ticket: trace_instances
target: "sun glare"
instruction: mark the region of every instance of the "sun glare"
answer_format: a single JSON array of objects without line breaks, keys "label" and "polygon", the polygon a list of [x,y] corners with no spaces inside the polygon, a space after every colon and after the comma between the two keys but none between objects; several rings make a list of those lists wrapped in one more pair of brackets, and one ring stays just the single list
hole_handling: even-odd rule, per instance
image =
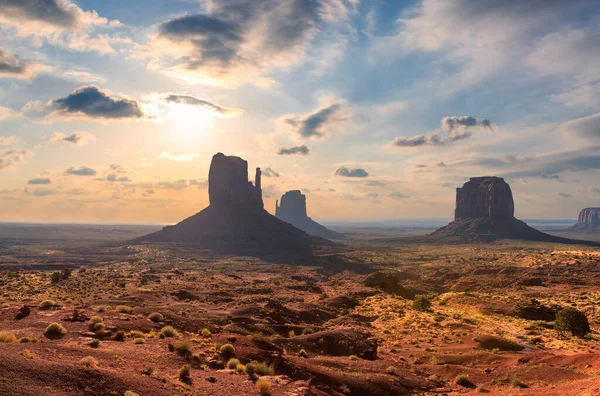
[{"label": "sun glare", "polygon": [[212,128],[215,123],[216,119],[215,113],[200,106],[194,106],[182,104],[174,104],[170,109],[168,118],[172,120],[173,136],[179,140],[194,140],[206,134]]}]

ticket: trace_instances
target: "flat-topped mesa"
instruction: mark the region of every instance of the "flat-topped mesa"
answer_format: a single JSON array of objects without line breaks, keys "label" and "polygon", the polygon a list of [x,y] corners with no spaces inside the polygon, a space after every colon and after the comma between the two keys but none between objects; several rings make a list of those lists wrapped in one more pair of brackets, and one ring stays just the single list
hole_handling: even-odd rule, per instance
[{"label": "flat-topped mesa", "polygon": [[600,226],[600,208],[596,207],[597,208],[586,208],[581,211],[578,218],[578,223],[583,224],[588,224],[596,226]]},{"label": "flat-topped mesa", "polygon": [[281,198],[281,205],[279,205],[279,201],[276,202],[276,207],[275,216],[285,221],[293,224],[295,220],[302,219],[307,217],[306,200],[306,196],[298,190],[293,190],[285,193]]},{"label": "flat-topped mesa", "polygon": [[296,227],[311,235],[318,236],[325,238],[333,239],[342,237],[342,235],[330,230],[314,221],[308,216],[307,211],[306,196],[298,190],[293,190],[285,193],[281,198],[281,205],[277,200],[276,205],[275,216],[279,219],[291,224]]},{"label": "flat-topped mesa", "polygon": [[510,219],[514,218],[514,202],[512,192],[510,186],[505,182],[503,178],[486,176],[470,178],[470,181],[464,184],[462,188],[457,188],[456,193],[456,197],[455,220],[471,218],[483,218]]},{"label": "flat-topped mesa", "polygon": [[260,168],[256,169],[255,186],[248,179],[248,162],[239,157],[233,156],[226,156],[222,153],[218,153],[213,156],[210,167],[209,174],[209,197],[211,206],[228,207],[248,207],[263,208],[262,192],[261,187],[261,173]]}]

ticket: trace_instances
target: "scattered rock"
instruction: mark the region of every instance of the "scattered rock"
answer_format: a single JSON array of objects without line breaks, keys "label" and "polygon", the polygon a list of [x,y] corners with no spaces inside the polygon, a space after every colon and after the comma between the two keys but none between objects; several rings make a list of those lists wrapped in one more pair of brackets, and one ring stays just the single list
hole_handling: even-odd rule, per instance
[{"label": "scattered rock", "polygon": [[366,276],[364,279],[363,284],[369,287],[377,287],[387,293],[393,293],[407,299],[414,299],[416,294],[415,292],[405,287],[401,284],[402,276],[393,272],[387,272],[379,271]]},{"label": "scattered rock", "polygon": [[29,306],[27,305],[23,305],[19,310],[19,312],[15,317],[16,320],[20,320],[28,316],[31,312],[31,310]]}]

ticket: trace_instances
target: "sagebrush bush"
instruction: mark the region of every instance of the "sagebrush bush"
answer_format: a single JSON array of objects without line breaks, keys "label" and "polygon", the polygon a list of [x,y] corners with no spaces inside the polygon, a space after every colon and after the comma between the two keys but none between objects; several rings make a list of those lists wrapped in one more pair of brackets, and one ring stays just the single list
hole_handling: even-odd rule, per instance
[{"label": "sagebrush bush", "polygon": [[469,380],[467,376],[463,374],[460,374],[455,377],[454,383],[457,385],[465,387],[474,387],[474,384]]},{"label": "sagebrush bush", "polygon": [[274,375],[274,370],[273,366],[270,366],[263,362],[253,361],[251,363],[246,364],[246,369],[249,374],[254,374],[254,373],[258,374],[262,376],[269,376]]},{"label": "sagebrush bush", "polygon": [[67,333],[68,332],[66,328],[64,328],[61,324],[54,322],[48,325],[44,333],[44,335],[49,336],[61,336]]},{"label": "sagebrush bush", "polygon": [[256,386],[261,396],[270,396],[271,394],[271,385],[269,381],[263,379],[259,379],[256,383]]},{"label": "sagebrush bush", "polygon": [[187,342],[183,342],[176,345],[175,348],[176,353],[182,356],[185,356],[191,353],[191,347],[189,343]]},{"label": "sagebrush bush", "polygon": [[120,305],[116,307],[117,312],[129,314],[132,314],[134,311],[135,310],[131,307],[123,305]]},{"label": "sagebrush bush", "polygon": [[15,335],[9,332],[0,332],[0,343],[16,343],[17,341],[17,339]]},{"label": "sagebrush bush", "polygon": [[135,338],[133,342],[135,343],[133,344],[139,345],[147,343],[145,342],[147,341],[143,338]]},{"label": "sagebrush bush", "polygon": [[223,344],[219,349],[219,353],[223,356],[227,358],[228,357],[235,356],[236,352],[235,348],[233,345],[229,344]]},{"label": "sagebrush bush", "polygon": [[39,309],[43,310],[47,310],[53,308],[55,305],[54,301],[50,300],[44,300],[40,305]]},{"label": "sagebrush bush", "polygon": [[583,337],[591,331],[587,317],[584,313],[572,307],[568,307],[558,312],[556,316],[554,327],[559,333],[570,332],[574,336]]},{"label": "sagebrush bush", "polygon": [[424,312],[430,310],[432,305],[432,304],[428,299],[423,296],[417,296],[413,302],[412,307],[415,310]]},{"label": "sagebrush bush", "polygon": [[189,379],[190,378],[191,370],[191,366],[188,364],[186,364],[182,366],[179,371],[179,378],[183,380]]},{"label": "sagebrush bush", "polygon": [[235,358],[232,358],[228,360],[227,365],[226,365],[228,369],[237,369],[237,366],[240,365],[240,361],[239,360]]},{"label": "sagebrush bush", "polygon": [[156,323],[161,322],[164,318],[165,317],[161,314],[157,312],[153,312],[155,313],[151,313],[148,317],[152,322]]},{"label": "sagebrush bush", "polygon": [[80,364],[81,364],[86,367],[92,368],[96,368],[98,365],[98,360],[91,356],[86,356],[80,360]]},{"label": "sagebrush bush", "polygon": [[161,329],[160,334],[164,337],[176,337],[177,335],[177,331],[171,326],[166,326]]},{"label": "sagebrush bush", "polygon": [[206,328],[204,328],[200,331],[200,335],[206,338],[211,337],[212,334],[210,330]]}]

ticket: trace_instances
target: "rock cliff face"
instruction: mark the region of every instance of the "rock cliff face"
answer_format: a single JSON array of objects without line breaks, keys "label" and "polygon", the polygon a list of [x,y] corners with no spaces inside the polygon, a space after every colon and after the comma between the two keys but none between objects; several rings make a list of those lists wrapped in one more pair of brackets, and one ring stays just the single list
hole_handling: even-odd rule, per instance
[{"label": "rock cliff face", "polygon": [[243,207],[250,206],[263,208],[261,185],[261,173],[260,168],[256,169],[255,185],[248,181],[248,162],[239,157],[231,156],[226,156],[222,153],[218,153],[213,156],[210,167],[209,174],[209,197],[211,205],[231,207]]},{"label": "rock cliff face", "polygon": [[502,178],[494,177],[478,177],[471,178],[469,182],[465,183],[462,188],[457,188],[456,195],[456,199],[455,220],[470,218],[495,218],[510,219],[514,217],[514,204],[512,192],[509,185]]},{"label": "rock cliff face", "polygon": [[530,227],[522,221],[514,217],[514,204],[512,192],[509,185],[500,177],[476,177],[464,184],[462,188],[457,188],[455,215],[455,220],[446,226],[439,229],[430,235],[430,239],[442,241],[465,242],[487,242],[499,239],[515,239],[564,243],[571,243],[575,241],[546,234]]},{"label": "rock cliff face", "polygon": [[137,239],[131,242],[138,243],[160,243],[183,244],[226,254],[245,255],[281,262],[303,263],[311,258],[311,245],[321,245],[330,243],[324,239],[312,236],[268,213],[263,206],[261,186],[261,170],[256,168],[255,185],[248,181],[248,163],[239,157],[227,156],[220,153],[213,156],[209,172],[209,193],[210,205],[205,209],[173,226],[166,227],[159,231]]},{"label": "rock cliff face", "polygon": [[341,235],[324,227],[313,220],[307,215],[306,202],[306,196],[298,190],[293,190],[285,193],[281,198],[281,205],[279,205],[279,200],[276,204],[275,216],[281,220],[289,223],[311,235],[332,239],[341,237]]},{"label": "rock cliff face", "polygon": [[568,231],[574,232],[587,233],[596,233],[600,232],[600,208],[584,208],[580,213],[578,219],[578,223],[569,228]]}]

